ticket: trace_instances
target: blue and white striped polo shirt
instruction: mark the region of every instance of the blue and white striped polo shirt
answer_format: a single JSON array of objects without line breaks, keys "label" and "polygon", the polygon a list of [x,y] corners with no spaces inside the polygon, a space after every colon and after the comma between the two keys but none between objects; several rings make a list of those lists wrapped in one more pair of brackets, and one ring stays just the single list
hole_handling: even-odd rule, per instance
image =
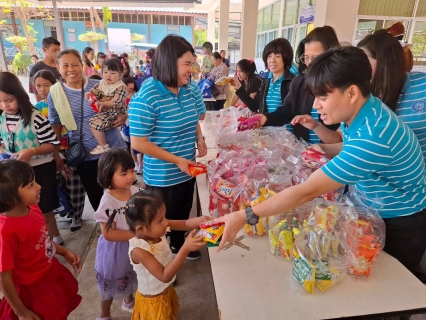
[{"label": "blue and white striped polo shirt", "polygon": [[342,184],[354,185],[360,190],[366,193],[367,197],[381,200],[383,204],[380,214],[384,219],[413,214],[420,211],[426,207],[426,174],[424,160],[419,143],[413,131],[386,106],[377,98],[371,95],[349,126],[343,123],[341,125],[343,140],[343,147],[340,153],[329,162],[322,167],[323,172],[332,179]]},{"label": "blue and white striped polo shirt", "polygon": [[284,75],[283,75],[278,79],[274,82],[273,79],[273,74],[271,71],[268,76],[269,81],[269,85],[268,90],[266,97],[266,106],[269,113],[274,112],[281,104],[282,106],[283,99],[281,96],[281,86],[284,79]]},{"label": "blue and white striped polo shirt", "polygon": [[422,149],[424,159],[426,160],[426,73],[416,72],[411,72],[407,74],[407,79],[403,89],[399,97],[396,112],[397,116],[407,124],[415,133]]},{"label": "blue and white striped polo shirt", "polygon": [[[149,140],[161,148],[177,156],[191,160],[195,160],[196,127],[200,116],[206,112],[204,102],[200,91],[196,85],[192,83],[185,87],[180,87],[178,96],[170,91],[160,82],[151,77],[144,82],[142,89],[132,98],[129,108],[130,135],[134,137],[149,137]],[[145,153],[144,158],[143,175],[146,185],[161,187],[172,186],[192,179],[174,164],[150,156]]]},{"label": "blue and white striped polo shirt", "polygon": [[[89,121],[96,113],[85,98],[83,101],[83,131],[82,129],[83,138],[82,142],[86,153],[85,161],[94,160],[98,159],[101,156],[89,154],[98,144],[91,131],[89,125]],[[79,141],[81,117],[81,89],[74,89],[64,84],[63,87],[73,114],[77,126],[77,130],[68,130],[69,140],[69,144]],[[126,148],[126,145],[121,136],[119,128],[113,128],[105,131],[106,140],[110,147],[115,147]],[[49,95],[47,100],[48,104],[48,108],[49,120],[51,124],[57,124],[61,122],[50,94]],[[85,93],[90,91],[99,82],[98,80],[88,79],[85,85],[84,90]]]}]

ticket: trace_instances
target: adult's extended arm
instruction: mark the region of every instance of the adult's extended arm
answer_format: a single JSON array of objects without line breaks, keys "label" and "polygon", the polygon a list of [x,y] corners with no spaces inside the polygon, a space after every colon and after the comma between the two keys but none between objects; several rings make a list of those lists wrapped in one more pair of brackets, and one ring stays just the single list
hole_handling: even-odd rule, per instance
[{"label": "adult's extended arm", "polygon": [[[323,194],[336,189],[344,185],[330,178],[320,169],[314,172],[305,183],[285,189],[273,197],[257,205],[252,208],[253,212],[260,217],[272,216],[284,212],[288,211],[301,205]],[[246,221],[245,211],[241,210],[227,215],[218,219],[219,222],[225,222],[225,229],[218,251],[220,251],[227,242],[234,240],[237,234],[243,227]]]}]

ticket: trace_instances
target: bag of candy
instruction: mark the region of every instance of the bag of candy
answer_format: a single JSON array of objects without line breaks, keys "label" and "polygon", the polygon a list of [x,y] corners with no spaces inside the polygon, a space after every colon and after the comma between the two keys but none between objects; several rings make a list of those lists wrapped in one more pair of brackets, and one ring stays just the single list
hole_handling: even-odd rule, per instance
[{"label": "bag of candy", "polygon": [[301,231],[303,227],[307,225],[307,219],[311,213],[312,203],[308,202],[288,212],[273,216],[268,218],[268,232],[270,247],[270,253],[278,257],[283,258],[289,262],[292,255],[294,240]]},{"label": "bag of candy", "polygon": [[13,154],[7,151],[3,148],[0,147],[0,161],[10,160],[8,159],[10,159],[12,155]]},{"label": "bag of candy", "polygon": [[207,242],[207,246],[218,246],[220,241],[220,239],[224,231],[225,225],[222,221],[222,223],[213,221],[206,221],[208,222],[204,222],[200,223],[200,229],[196,235],[195,237],[199,237],[203,238],[204,241]]},{"label": "bag of candy", "polygon": [[346,273],[351,264],[351,259],[354,249],[352,244],[347,242],[347,235],[352,232],[352,223],[357,220],[358,216],[354,208],[340,203],[320,201],[320,202],[314,201],[315,206],[313,209],[307,224],[295,238],[293,248],[294,262],[292,282],[297,291],[302,286],[309,294],[314,294],[316,290],[324,291],[335,285]]},{"label": "bag of candy", "polygon": [[341,201],[353,206],[358,214],[358,220],[350,222],[354,230],[348,234],[348,240],[355,249],[348,272],[352,276],[369,278],[380,254],[385,244],[385,224],[378,212],[382,206],[381,200],[375,199],[368,199],[364,193],[352,186],[351,186]]}]

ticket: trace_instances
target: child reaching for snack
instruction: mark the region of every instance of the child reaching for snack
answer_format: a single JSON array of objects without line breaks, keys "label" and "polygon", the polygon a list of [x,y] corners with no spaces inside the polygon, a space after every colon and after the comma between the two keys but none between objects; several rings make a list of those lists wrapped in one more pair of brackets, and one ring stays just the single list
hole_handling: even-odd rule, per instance
[{"label": "child reaching for snack", "polygon": [[90,153],[93,154],[101,154],[110,147],[106,142],[104,130],[105,131],[113,127],[113,122],[117,119],[117,115],[126,114],[127,110],[126,102],[127,94],[126,85],[122,82],[123,72],[123,67],[118,59],[110,59],[103,62],[102,73],[103,79],[91,91],[86,93],[86,98],[99,110],[99,114],[92,117],[89,121],[90,129],[98,144]]},{"label": "child reaching for snack", "polygon": [[166,220],[165,215],[166,207],[161,197],[151,190],[144,190],[133,195],[127,203],[126,207],[114,211],[108,220],[107,227],[111,226],[118,212],[123,213],[130,229],[134,236],[129,242],[129,251],[130,261],[137,276],[138,284],[132,316],[132,320],[141,319],[177,319],[179,304],[177,295],[172,285],[175,279],[176,274],[185,260],[189,252],[197,250],[206,244],[201,237],[194,237],[195,230],[191,231],[187,237],[183,246],[174,258],[169,245],[166,239],[165,234],[168,228],[178,230],[191,230],[198,227],[200,223],[211,218],[205,216],[183,220]]},{"label": "child reaching for snack", "polygon": [[11,320],[66,320],[68,316],[81,302],[81,297],[78,293],[78,282],[69,270],[54,257],[55,253],[61,255],[76,270],[80,271],[80,257],[69,250],[51,241],[47,234],[47,228],[45,220],[37,204],[40,200],[40,185],[35,182],[35,175],[31,165],[25,162],[14,160],[8,160],[0,163],[0,289],[4,296],[0,303],[0,318]]}]

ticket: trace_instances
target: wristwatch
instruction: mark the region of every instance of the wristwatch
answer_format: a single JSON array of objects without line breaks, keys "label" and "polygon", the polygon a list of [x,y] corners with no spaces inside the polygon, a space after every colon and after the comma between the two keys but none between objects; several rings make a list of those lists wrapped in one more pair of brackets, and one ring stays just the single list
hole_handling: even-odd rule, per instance
[{"label": "wristwatch", "polygon": [[253,213],[252,208],[251,206],[247,206],[245,209],[246,219],[247,224],[251,225],[255,225],[257,224],[259,220],[259,216]]}]

